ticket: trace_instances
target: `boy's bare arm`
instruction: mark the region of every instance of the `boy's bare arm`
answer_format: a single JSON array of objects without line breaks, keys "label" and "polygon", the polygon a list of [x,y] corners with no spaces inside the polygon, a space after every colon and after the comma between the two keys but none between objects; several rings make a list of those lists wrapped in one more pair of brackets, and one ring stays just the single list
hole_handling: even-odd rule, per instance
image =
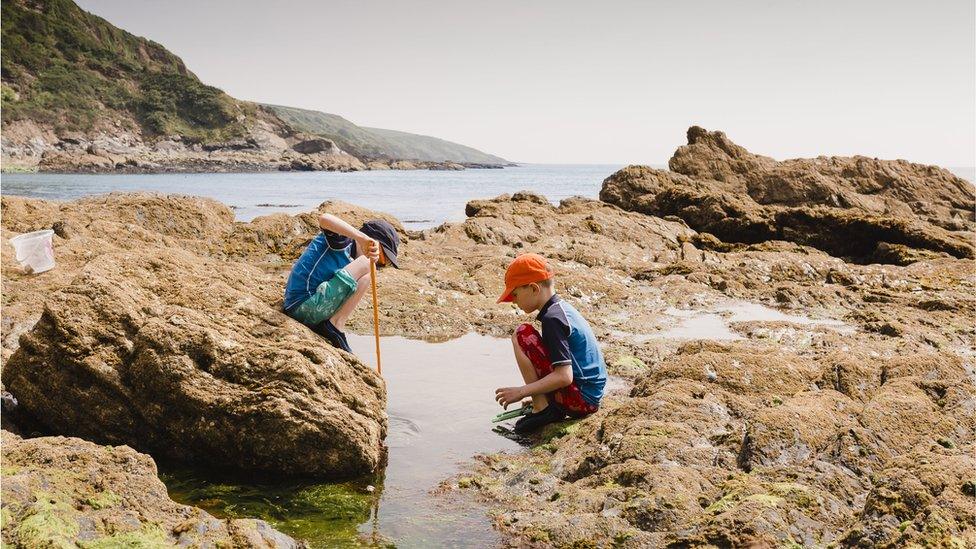
[{"label": "boy's bare arm", "polygon": [[517,402],[524,398],[551,392],[567,386],[573,382],[573,374],[571,364],[569,364],[555,366],[552,372],[540,379],[532,383],[519,387],[507,387],[496,390],[496,400],[503,406]]},{"label": "boy's bare arm", "polygon": [[319,219],[319,223],[320,227],[331,232],[354,239],[357,243],[357,250],[361,254],[365,253],[371,260],[378,260],[379,249],[375,241],[337,216],[330,214],[322,214]]}]

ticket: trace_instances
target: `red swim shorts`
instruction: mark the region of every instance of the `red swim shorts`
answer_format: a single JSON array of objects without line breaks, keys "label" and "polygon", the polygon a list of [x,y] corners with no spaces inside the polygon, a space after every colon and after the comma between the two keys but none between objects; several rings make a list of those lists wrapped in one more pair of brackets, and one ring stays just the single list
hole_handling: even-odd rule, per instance
[{"label": "red swim shorts", "polygon": [[[534,367],[537,376],[540,380],[554,370],[550,360],[548,351],[543,343],[540,333],[531,324],[522,324],[516,330],[516,337],[518,344],[522,351],[530,360]],[[597,411],[598,407],[588,403],[584,400],[578,385],[574,382],[547,395],[550,401],[556,403],[569,415],[573,417],[581,417]]]}]

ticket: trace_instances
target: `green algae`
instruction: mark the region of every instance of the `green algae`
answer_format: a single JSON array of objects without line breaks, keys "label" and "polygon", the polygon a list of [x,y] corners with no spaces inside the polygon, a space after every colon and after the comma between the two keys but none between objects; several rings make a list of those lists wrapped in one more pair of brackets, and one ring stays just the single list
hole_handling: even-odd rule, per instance
[{"label": "green algae", "polygon": [[15,535],[22,545],[28,547],[39,547],[70,548],[75,547],[74,540],[79,531],[79,524],[71,517],[75,514],[74,510],[68,502],[57,498],[52,494],[44,492],[37,492],[36,500],[29,510],[29,515],[25,517],[15,529]]},{"label": "green algae", "polygon": [[771,484],[770,492],[775,495],[787,499],[799,507],[804,508],[811,508],[817,505],[817,501],[810,489],[806,486],[800,484],[787,482],[775,482]]},{"label": "green algae", "polygon": [[784,503],[785,499],[781,497],[769,494],[753,494],[742,499],[742,501],[752,501],[761,503],[763,506],[774,507]]},{"label": "green algae", "polygon": [[172,547],[172,543],[168,542],[165,534],[158,525],[144,525],[139,531],[119,533],[88,542],[79,542],[79,546],[84,549],[112,549],[121,548],[144,549],[160,549]]},{"label": "green algae", "polygon": [[23,470],[23,466],[13,465],[3,465],[0,469],[0,476],[13,476],[19,474]]},{"label": "green algae", "polygon": [[635,356],[629,355],[622,355],[610,363],[610,370],[616,375],[634,375],[646,372],[649,368],[645,362]]},{"label": "green algae", "polygon": [[99,492],[89,497],[85,501],[85,503],[97,510],[113,507],[121,503],[121,497],[118,495],[110,491],[105,491],[103,492]]},{"label": "green algae", "polygon": [[[383,540],[363,540],[358,527],[372,518],[382,487],[380,477],[340,483],[317,483],[313,481],[257,482],[223,478],[215,481],[197,471],[182,469],[161,473],[171,498],[182,503],[200,507],[219,518],[230,519],[258,518],[266,521],[280,531],[295,538],[307,541],[310,547],[371,547],[385,545]],[[377,486],[372,494],[366,488],[370,482]]]},{"label": "green algae", "polygon": [[580,427],[580,419],[576,419],[544,426],[538,442],[533,448],[538,448],[547,444],[556,439],[562,438],[574,434]]}]

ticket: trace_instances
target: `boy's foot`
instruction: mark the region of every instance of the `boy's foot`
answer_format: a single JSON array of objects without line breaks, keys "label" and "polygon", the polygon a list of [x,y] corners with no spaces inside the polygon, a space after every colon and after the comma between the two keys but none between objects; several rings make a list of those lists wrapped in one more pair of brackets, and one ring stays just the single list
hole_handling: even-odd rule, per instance
[{"label": "boy's foot", "polygon": [[523,434],[534,431],[547,424],[557,422],[565,419],[566,415],[557,405],[550,403],[546,408],[539,412],[526,415],[516,422],[514,429],[515,433]]},{"label": "boy's foot", "polygon": [[326,320],[313,326],[312,325],[312,330],[326,339],[335,347],[351,353],[352,351],[348,344],[345,335],[332,324],[330,320]]}]

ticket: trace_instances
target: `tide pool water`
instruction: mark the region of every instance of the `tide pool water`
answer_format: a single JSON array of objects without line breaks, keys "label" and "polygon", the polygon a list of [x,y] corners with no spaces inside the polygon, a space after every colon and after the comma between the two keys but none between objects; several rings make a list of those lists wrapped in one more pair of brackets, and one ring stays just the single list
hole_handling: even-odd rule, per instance
[{"label": "tide pool water", "polygon": [[[492,418],[503,409],[493,400],[495,388],[523,384],[514,361],[510,340],[470,334],[444,343],[430,343],[398,337],[382,337],[382,364],[388,395],[389,432],[386,440],[389,450],[387,466],[377,474],[341,482],[234,478],[212,472],[160,466],[161,474],[174,500],[201,507],[220,517],[263,518],[288,535],[307,540],[311,547],[347,547],[395,545],[399,547],[495,547],[501,543],[484,508],[473,499],[452,494],[435,495],[439,484],[458,472],[475,454],[522,450],[520,444],[493,431]],[[365,364],[375,367],[374,338],[349,334],[350,345]]]},{"label": "tide pool water", "polygon": [[66,200],[118,191],[144,191],[185,194],[211,197],[233,208],[239,221],[248,221],[258,216],[276,212],[297,213],[312,210],[326,200],[340,200],[394,215],[409,228],[420,229],[451,221],[464,220],[464,205],[472,199],[489,198],[528,189],[540,193],[553,202],[572,196],[597,198],[603,180],[622,166],[616,165],[548,165],[531,164],[504,169],[472,169],[461,171],[431,171],[297,172],[178,174],[3,174],[2,193],[56,200]]}]

